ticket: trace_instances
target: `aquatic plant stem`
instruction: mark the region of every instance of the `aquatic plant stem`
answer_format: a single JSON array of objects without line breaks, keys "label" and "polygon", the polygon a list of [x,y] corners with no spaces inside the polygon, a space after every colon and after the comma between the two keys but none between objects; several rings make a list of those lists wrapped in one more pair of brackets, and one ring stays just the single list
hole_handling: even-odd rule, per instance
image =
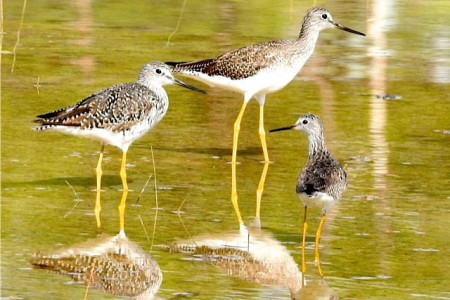
[{"label": "aquatic plant stem", "polygon": [[153,230],[152,237],[151,246],[150,251],[152,251],[156,229],[157,219],[159,207],[158,204],[158,195],[157,186],[156,169],[155,165],[153,149],[151,145],[152,160],[154,175],[154,180],[155,198],[155,206],[156,204],[155,210],[155,214]]},{"label": "aquatic plant stem", "polygon": [[[17,33],[17,37],[16,42],[13,48],[12,52],[13,56],[13,60],[11,69],[11,73],[13,73],[15,68],[16,56],[16,51],[18,46],[20,42],[20,35],[23,24],[24,16],[26,8],[27,0],[24,0],[22,9],[21,18],[19,26]],[[2,26],[2,35],[3,33],[3,24]],[[3,15],[2,17],[2,23],[3,21]],[[3,9],[2,7],[2,11],[3,13]]]}]

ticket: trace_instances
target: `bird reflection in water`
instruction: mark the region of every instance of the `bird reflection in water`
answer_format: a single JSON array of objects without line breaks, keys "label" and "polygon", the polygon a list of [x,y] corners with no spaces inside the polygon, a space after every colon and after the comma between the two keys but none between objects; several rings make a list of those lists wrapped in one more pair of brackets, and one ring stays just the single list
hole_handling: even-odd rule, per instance
[{"label": "bird reflection in water", "polygon": [[90,288],[94,288],[113,295],[131,297],[135,299],[153,299],[161,284],[162,280],[162,273],[156,261],[136,243],[129,240],[123,235],[119,235],[111,237],[106,235],[67,247],[48,253],[36,253],[31,263],[38,268],[51,270],[64,275],[70,276],[74,282],[83,283],[87,286],[85,300]]},{"label": "bird reflection in water", "polygon": [[302,273],[299,269],[297,264],[286,248],[268,232],[258,229],[250,229],[246,231],[238,231],[216,234],[196,236],[187,241],[177,241],[168,247],[169,251],[187,254],[198,260],[206,262],[216,266],[222,271],[235,277],[251,282],[274,287],[280,287],[289,290],[292,299],[317,299],[317,297],[329,297],[323,299],[338,299],[338,297],[323,279],[310,281],[305,281]]}]

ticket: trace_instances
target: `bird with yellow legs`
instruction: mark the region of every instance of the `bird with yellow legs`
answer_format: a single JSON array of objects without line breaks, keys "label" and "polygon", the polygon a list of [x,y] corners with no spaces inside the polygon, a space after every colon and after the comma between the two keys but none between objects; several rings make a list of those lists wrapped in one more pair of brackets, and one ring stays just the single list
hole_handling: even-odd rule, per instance
[{"label": "bird with yellow legs", "polygon": [[302,242],[302,273],[306,272],[305,252],[306,234],[308,226],[307,221],[307,208],[312,206],[322,208],[322,216],[315,237],[315,263],[318,268],[320,276],[323,277],[323,273],[320,264],[319,247],[319,243],[327,212],[339,201],[347,186],[347,175],[344,169],[334,157],[327,150],[323,133],[323,128],[322,123],[319,117],[313,114],[305,114],[300,117],[294,125],[271,130],[273,132],[293,129],[303,131],[307,134],[309,143],[308,155],[308,159],[298,178],[296,186],[296,192],[304,205],[303,237]]},{"label": "bird with yellow legs", "polygon": [[205,92],[175,78],[168,66],[160,62],[152,62],[145,64],[141,69],[137,81],[133,83],[125,83],[114,85],[99,91],[87,97],[74,105],[36,116],[40,118],[34,121],[41,124],[33,129],[40,131],[54,131],[97,140],[102,144],[96,169],[96,198],[94,211],[98,228],[102,227],[100,218],[101,206],[100,198],[101,193],[102,163],[105,145],[112,145],[121,149],[123,153],[120,171],[120,175],[123,187],[123,192],[119,208],[120,233],[124,235],[124,220],[125,208],[128,191],[126,168],[126,157],[129,146],[136,140],[140,138],[162,120],[166,113],[169,105],[169,99],[162,85],[175,84],[199,92]]},{"label": "bird with yellow legs", "polygon": [[335,22],[329,11],[323,8],[315,7],[308,10],[304,16],[298,39],[275,40],[248,46],[228,52],[215,58],[189,62],[166,62],[173,67],[173,72],[201,81],[211,86],[218,87],[244,94],[244,101],[234,124],[233,138],[231,200],[241,229],[246,229],[239,210],[236,179],[236,162],[239,132],[241,128],[241,121],[248,103],[254,97],[260,106],[259,117],[259,127],[258,131],[264,156],[264,169],[256,192],[257,196],[256,211],[256,223],[259,223],[261,202],[269,161],[264,124],[264,107],[266,95],[278,91],[287,85],[299,72],[314,51],[315,45],[321,30],[329,28],[335,28],[359,35],[366,36],[363,33],[350,29]]}]

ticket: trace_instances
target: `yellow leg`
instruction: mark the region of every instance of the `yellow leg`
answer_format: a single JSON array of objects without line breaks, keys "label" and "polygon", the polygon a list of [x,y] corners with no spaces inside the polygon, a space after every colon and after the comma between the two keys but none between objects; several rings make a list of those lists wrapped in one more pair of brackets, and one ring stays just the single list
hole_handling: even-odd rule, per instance
[{"label": "yellow leg", "polygon": [[308,225],[307,224],[307,206],[305,206],[304,209],[304,216],[303,229],[302,248],[302,271],[303,275],[305,274],[306,270],[305,256],[305,252],[306,234]]},{"label": "yellow leg", "polygon": [[238,116],[234,124],[233,141],[232,164],[232,187],[231,200],[240,226],[244,226],[240,213],[238,205],[238,200],[236,182],[236,160],[237,152],[238,138],[240,130],[240,126],[242,118],[246,108],[248,101],[244,101]]},{"label": "yellow leg", "polygon": [[256,221],[260,223],[260,214],[261,200],[264,188],[264,185],[267,174],[269,163],[269,159],[266,141],[266,136],[264,128],[264,105],[260,105],[260,111],[259,130],[259,134],[263,150],[264,160],[265,164],[256,193],[257,197],[256,204]]},{"label": "yellow leg", "polygon": [[321,268],[319,254],[319,242],[325,219],[326,215],[327,214],[323,214],[317,231],[315,239],[315,264],[317,265],[319,272],[320,276],[323,277],[323,273]]},{"label": "yellow leg", "polygon": [[127,179],[126,172],[126,152],[123,152],[122,164],[121,165],[120,176],[122,181],[123,187],[123,193],[121,201],[119,207],[118,206],[119,211],[120,231],[122,233],[124,233],[124,215],[126,202],[128,191]]},{"label": "yellow leg", "polygon": [[103,158],[104,152],[104,145],[102,145],[101,148],[98,163],[96,169],[97,188],[96,189],[96,198],[94,210],[97,224],[98,228],[102,227],[101,226],[100,214],[101,210],[101,204],[100,200],[101,190],[101,184],[102,170],[101,166]]},{"label": "yellow leg", "polygon": [[263,151],[264,159],[265,163],[267,163],[269,162],[269,158],[266,141],[266,134],[264,128],[264,105],[260,105],[260,110],[259,129],[259,134]]}]

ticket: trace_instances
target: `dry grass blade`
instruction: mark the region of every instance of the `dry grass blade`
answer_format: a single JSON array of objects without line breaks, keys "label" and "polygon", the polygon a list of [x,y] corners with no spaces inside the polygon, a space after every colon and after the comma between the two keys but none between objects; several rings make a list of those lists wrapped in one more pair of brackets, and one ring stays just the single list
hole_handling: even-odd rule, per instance
[{"label": "dry grass blade", "polygon": [[187,0],[184,0],[181,12],[178,20],[177,25],[175,29],[169,36],[167,40],[166,46],[168,46],[170,43],[170,41],[173,36],[178,30],[180,26],[183,14],[184,14],[184,12]]},{"label": "dry grass blade", "polygon": [[[1,61],[2,57],[1,54],[3,54],[3,50],[2,52],[3,47],[3,43],[4,27],[3,22],[4,18],[3,9],[3,0],[0,0],[0,37],[0,69],[1,67]],[[1,87],[1,77],[0,78],[0,89]],[[1,73],[0,75],[1,76]]]},{"label": "dry grass blade", "polygon": [[158,212],[159,208],[158,203],[157,181],[156,176],[156,170],[154,158],[153,148],[151,146],[152,160],[154,175],[154,180],[155,198],[155,205],[156,203],[155,212],[154,224],[153,229],[152,238],[150,251],[152,251],[156,229],[156,227]]},{"label": "dry grass blade", "polygon": [[147,241],[149,240],[149,237],[142,218],[139,213],[138,217],[143,228]]},{"label": "dry grass blade", "polygon": [[178,216],[183,227],[189,238],[195,246],[197,246],[196,242],[192,238],[181,216],[181,209],[188,197],[186,197],[182,202],[179,207],[176,213],[177,213]]},{"label": "dry grass blade", "polygon": [[82,201],[79,197],[76,191],[72,185],[66,180],[65,179],[66,184],[71,188],[77,199],[76,203],[75,204],[70,211],[69,211],[62,217],[64,218],[68,217],[75,209],[80,202]]},{"label": "dry grass blade", "polygon": [[38,76],[36,84],[33,86],[36,87],[38,96],[40,95],[40,91],[39,88],[41,87],[40,82],[40,77]]},{"label": "dry grass blade", "polygon": [[[17,39],[12,51],[13,56],[13,60],[11,70],[11,72],[14,72],[15,65],[16,59],[16,50],[20,42],[20,35],[23,24],[24,17],[26,8],[27,0],[24,0],[23,2],[23,6],[22,11],[21,18],[19,26],[17,33]],[[2,19],[3,21],[3,16]],[[2,32],[3,34],[3,31]]]},{"label": "dry grass blade", "polygon": [[[146,182],[141,190],[141,191],[136,201],[136,203],[138,203],[140,199],[147,187],[151,178],[152,178],[152,174],[151,173],[148,177]],[[149,239],[149,237],[142,218],[139,213],[138,216],[140,222],[142,226],[147,239],[148,241]]]},{"label": "dry grass blade", "polygon": [[150,174],[149,177],[148,177],[146,182],[141,190],[140,194],[139,194],[137,199],[136,202],[137,203],[138,203],[141,197],[149,183],[150,179],[152,178],[152,174]]}]

